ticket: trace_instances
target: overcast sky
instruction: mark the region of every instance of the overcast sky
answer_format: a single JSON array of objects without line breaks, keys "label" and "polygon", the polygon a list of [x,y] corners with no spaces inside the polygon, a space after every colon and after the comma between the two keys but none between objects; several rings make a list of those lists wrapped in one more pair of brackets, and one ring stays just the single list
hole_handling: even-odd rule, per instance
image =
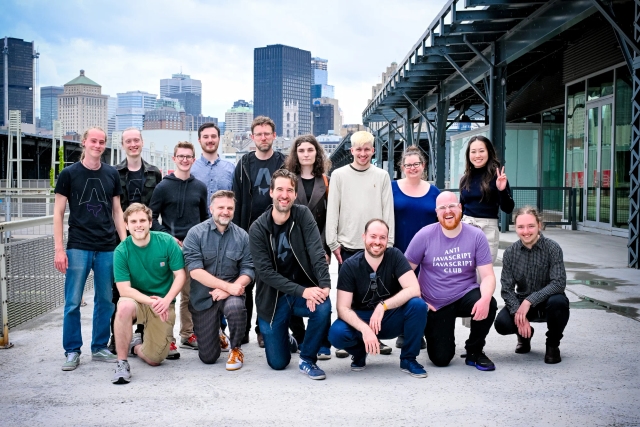
[{"label": "overcast sky", "polygon": [[103,94],[114,96],[119,92],[141,90],[159,95],[159,81],[180,71],[202,81],[203,91],[202,112],[224,121],[224,112],[238,99],[253,100],[253,49],[272,44],[284,44],[310,51],[313,56],[328,59],[328,81],[335,89],[346,123],[361,123],[361,114],[371,96],[371,87],[380,81],[382,73],[391,62],[402,60],[443,6],[446,0],[360,1],[331,0],[317,1],[216,1],[114,0],[108,1],[76,0],[2,0],[0,19],[0,37],[8,36],[35,42],[40,54],[40,86],[61,85],[75,78],[83,68],[87,76],[101,85]]}]

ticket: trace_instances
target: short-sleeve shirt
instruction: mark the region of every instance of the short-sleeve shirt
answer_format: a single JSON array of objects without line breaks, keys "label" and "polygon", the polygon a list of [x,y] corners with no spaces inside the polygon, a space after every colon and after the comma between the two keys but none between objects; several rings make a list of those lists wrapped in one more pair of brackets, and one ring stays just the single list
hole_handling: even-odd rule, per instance
[{"label": "short-sleeve shirt", "polygon": [[479,287],[476,275],[476,267],[493,263],[491,253],[486,237],[480,228],[463,223],[461,232],[454,238],[449,238],[443,234],[440,223],[436,223],[422,228],[415,236],[410,243],[405,254],[408,261],[420,266],[418,280],[420,285],[422,298],[436,309],[443,307],[456,301],[471,290]]},{"label": "short-sleeve shirt", "polygon": [[116,282],[130,282],[133,288],[148,296],[156,296],[163,297],[169,292],[174,279],[173,272],[184,268],[184,261],[182,251],[173,237],[167,233],[150,231],[150,241],[145,247],[137,247],[130,236],[118,245],[114,253],[114,276]]},{"label": "short-sleeve shirt", "polygon": [[252,186],[251,215],[250,223],[253,223],[259,216],[263,214],[266,210],[273,202],[270,196],[269,192],[272,174],[281,167],[282,162],[280,157],[272,155],[269,159],[265,160],[254,158],[251,164],[250,175]]},{"label": "short-sleeve shirt", "polygon": [[98,170],[91,170],[85,167],[81,161],[65,168],[60,174],[55,187],[55,193],[67,197],[70,212],[67,249],[77,249],[91,251],[110,252],[114,250],[117,245],[115,224],[112,217],[113,198],[122,194],[119,174],[115,168],[103,162]]},{"label": "short-sleeve shirt", "polygon": [[[349,292],[353,294],[351,309],[356,310],[373,310],[380,302],[397,294],[403,288],[397,280],[412,269],[407,260],[397,248],[386,248],[382,261],[373,277],[374,272],[364,256],[364,250],[346,260],[340,269],[337,286],[338,290]],[[378,286],[375,290],[371,288],[374,282]]]}]

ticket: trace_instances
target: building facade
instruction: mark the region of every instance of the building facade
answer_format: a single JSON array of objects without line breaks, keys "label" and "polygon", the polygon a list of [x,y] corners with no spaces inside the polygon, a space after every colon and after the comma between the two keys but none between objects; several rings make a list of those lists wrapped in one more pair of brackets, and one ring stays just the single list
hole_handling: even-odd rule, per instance
[{"label": "building facade", "polygon": [[330,104],[320,104],[319,101],[316,105],[315,102],[312,106],[313,122],[313,135],[317,136],[322,135],[330,134],[330,130],[333,134],[335,128],[334,125],[334,106]]},{"label": "building facade", "polygon": [[295,137],[301,134],[311,133],[311,100],[310,96],[312,79],[311,64],[311,55],[309,51],[282,45],[271,45],[254,49],[254,116],[266,115],[275,121],[277,134],[287,137],[287,128],[285,128],[286,114],[289,113],[288,129],[289,137]]},{"label": "building facade", "polygon": [[[36,54],[34,50],[33,42],[27,42],[21,39],[6,37],[0,40],[3,60],[0,69],[0,125],[8,126],[8,110],[20,110],[22,123],[35,123],[34,104],[35,85],[34,72],[34,62]],[[7,72],[5,79],[5,68]]]},{"label": "building facade", "polygon": [[226,111],[225,116],[225,129],[235,133],[250,131],[251,126],[253,119],[253,107],[239,106],[235,107],[238,101],[234,105],[234,107]]},{"label": "building facade", "polygon": [[218,119],[214,117],[209,116],[205,116],[201,114],[194,116],[190,115],[186,115],[186,119],[185,130],[193,131],[197,131],[200,126],[205,123],[213,123],[218,124]]},{"label": "building facade", "polygon": [[108,128],[108,96],[101,93],[101,86],[97,83],[85,76],[84,70],[80,70],[80,75],[64,85],[64,93],[58,96],[58,117],[62,124],[63,134],[72,133],[82,134],[87,129],[93,126],[98,126],[105,130]]},{"label": "building facade", "polygon": [[142,129],[144,122],[145,113],[156,108],[157,95],[142,91],[130,91],[117,94],[116,127],[116,131],[121,131],[130,127],[135,127]]},{"label": "building facade", "polygon": [[201,99],[202,93],[202,84],[200,80],[192,79],[189,75],[178,73],[172,75],[171,79],[161,79],[160,84],[160,97],[171,98],[179,100],[187,115],[197,116],[202,114],[202,103]]},{"label": "building facade", "polygon": [[64,88],[60,86],[48,86],[40,88],[40,127],[49,130],[53,130],[53,121],[58,119],[58,96],[64,93]]},{"label": "building facade", "polygon": [[179,111],[171,107],[162,107],[154,110],[147,111],[144,116],[143,129],[146,130],[162,129],[181,130],[185,130],[186,126],[186,117],[184,111]]}]

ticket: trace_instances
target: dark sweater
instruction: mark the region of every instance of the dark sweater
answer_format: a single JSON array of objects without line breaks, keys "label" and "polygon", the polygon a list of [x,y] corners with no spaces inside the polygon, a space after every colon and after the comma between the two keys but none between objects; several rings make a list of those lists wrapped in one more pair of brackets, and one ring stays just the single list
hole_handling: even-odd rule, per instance
[{"label": "dark sweater", "polygon": [[[185,180],[179,179],[172,173],[164,178],[155,188],[149,206],[153,213],[153,221],[152,230],[166,232],[180,240],[184,240],[190,228],[207,219],[207,188],[205,184],[191,176]],[[162,224],[157,220],[160,215],[162,219]]]},{"label": "dark sweater", "polygon": [[483,198],[481,183],[484,174],[486,170],[486,166],[478,169],[472,169],[469,190],[461,188],[460,193],[460,202],[462,205],[464,215],[480,218],[498,218],[499,209],[510,215],[514,208],[514,203],[511,190],[508,181],[505,190],[499,191],[496,186],[496,178],[495,174],[489,184],[489,192],[488,197]]}]

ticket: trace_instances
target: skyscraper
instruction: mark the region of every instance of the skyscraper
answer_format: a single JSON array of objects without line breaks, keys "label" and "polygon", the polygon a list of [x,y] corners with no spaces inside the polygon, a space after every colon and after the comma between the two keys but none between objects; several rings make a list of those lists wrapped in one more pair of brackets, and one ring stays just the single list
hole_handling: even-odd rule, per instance
[{"label": "skyscraper", "polygon": [[130,127],[135,127],[139,129],[143,129],[144,116],[146,111],[154,110],[156,106],[157,95],[142,91],[130,91],[117,94],[118,102],[118,106],[116,112],[116,130],[121,131]]},{"label": "skyscraper", "polygon": [[328,84],[328,60],[315,57],[311,59],[311,65],[313,73],[313,79],[311,93],[311,99],[322,98],[334,98],[334,86]]},{"label": "skyscraper", "polygon": [[253,105],[242,100],[234,102],[233,107],[225,112],[225,123],[226,129],[234,133],[239,133],[249,131],[253,120]]},{"label": "skyscraper", "polygon": [[74,132],[81,134],[87,129],[93,126],[99,126],[106,131],[108,123],[108,100],[109,96],[101,94],[101,87],[99,84],[85,76],[84,70],[80,70],[80,75],[64,85],[64,90],[63,94],[58,96],[58,117],[62,122],[63,134]]},{"label": "skyscraper", "polygon": [[[3,60],[0,69],[0,125],[8,126],[8,110],[20,110],[22,123],[34,123],[34,59],[36,55],[32,42],[27,42],[21,39],[6,37],[0,40],[0,49],[3,53]],[[5,68],[8,72],[5,77]]]},{"label": "skyscraper", "polygon": [[53,130],[53,121],[58,119],[58,96],[64,93],[64,88],[57,86],[47,86],[40,89],[40,127],[49,130]]},{"label": "skyscraper", "polygon": [[201,114],[201,108],[202,84],[200,80],[192,79],[189,75],[178,73],[172,75],[171,79],[160,79],[160,96],[169,98],[178,99],[185,110],[186,115],[197,116]]},{"label": "skyscraper", "polygon": [[310,52],[296,48],[282,45],[267,45],[269,46],[254,49],[254,117],[264,115],[273,119],[276,125],[276,131],[279,136],[293,138],[299,135],[311,133],[311,84],[312,80]]}]

